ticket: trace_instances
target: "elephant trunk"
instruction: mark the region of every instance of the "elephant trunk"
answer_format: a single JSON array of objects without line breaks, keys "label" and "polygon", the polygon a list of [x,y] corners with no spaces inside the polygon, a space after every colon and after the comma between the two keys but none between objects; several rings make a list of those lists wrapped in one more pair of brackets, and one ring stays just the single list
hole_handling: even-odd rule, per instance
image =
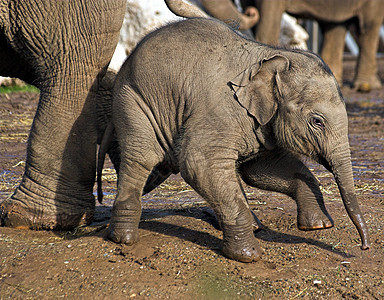
[{"label": "elephant trunk", "polygon": [[336,181],[345,207],[348,214],[358,231],[362,242],[361,249],[366,250],[370,248],[370,244],[367,227],[363,216],[360,210],[355,193],[350,152],[349,145],[339,145],[338,150],[334,151],[331,159],[323,160],[322,163],[327,169],[333,173]]},{"label": "elephant trunk", "polygon": [[201,9],[194,5],[182,0],[165,0],[165,2],[170,11],[179,16],[187,18],[198,17],[209,18],[209,16],[201,10]]},{"label": "elephant trunk", "polygon": [[247,12],[245,12],[250,14],[248,15],[244,14],[239,11],[233,1],[229,0],[201,0],[201,2],[208,13],[214,17],[218,19],[228,23],[234,25],[234,22],[238,22],[238,30],[246,30],[251,28],[256,25],[259,19],[259,15],[257,9],[253,7],[248,7]]},{"label": "elephant trunk", "polygon": [[[234,21],[239,23],[239,30],[246,30],[251,28],[257,23],[259,19],[259,15],[257,9],[253,7],[249,7],[246,14],[240,13],[234,3],[230,0],[202,0],[201,2],[210,15],[225,22],[229,22],[231,25]],[[170,11],[177,15],[181,17],[189,18],[196,17],[209,18],[211,17],[207,14],[197,6],[192,4],[185,0],[165,0],[165,2]]]}]

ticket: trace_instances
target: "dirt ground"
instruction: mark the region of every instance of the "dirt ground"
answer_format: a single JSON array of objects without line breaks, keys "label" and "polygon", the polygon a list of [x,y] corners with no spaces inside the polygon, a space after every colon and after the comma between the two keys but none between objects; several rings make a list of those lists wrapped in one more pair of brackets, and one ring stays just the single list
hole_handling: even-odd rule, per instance
[{"label": "dirt ground", "polygon": [[[293,200],[284,195],[258,190],[244,185],[252,208],[263,223],[264,228],[254,234],[264,250],[263,258],[255,263],[245,264],[227,259],[220,254],[221,231],[215,228],[213,219],[207,212],[205,202],[178,176],[173,176],[158,188],[143,198],[143,213],[140,227],[141,241],[133,247],[116,244],[105,239],[105,235],[111,213],[111,207],[116,190],[116,176],[113,169],[107,167],[104,172],[104,204],[97,206],[95,222],[89,226],[66,232],[26,231],[0,227],[0,299],[43,299],[66,298],[120,299],[124,298],[197,299],[384,299],[384,89],[364,94],[358,94],[347,88],[343,88],[350,120],[350,138],[356,189],[370,231],[372,251],[360,251],[358,233],[347,216],[332,176],[316,164],[308,163],[322,185],[327,207],[335,222],[335,227],[327,230],[304,232],[298,230],[296,224],[296,209]],[[38,99],[38,93],[0,94],[0,202],[10,196],[21,179],[24,166],[26,141]],[[353,61],[347,61],[345,65],[346,82],[351,81],[353,74]],[[384,80],[384,61],[380,61],[380,77]]]}]

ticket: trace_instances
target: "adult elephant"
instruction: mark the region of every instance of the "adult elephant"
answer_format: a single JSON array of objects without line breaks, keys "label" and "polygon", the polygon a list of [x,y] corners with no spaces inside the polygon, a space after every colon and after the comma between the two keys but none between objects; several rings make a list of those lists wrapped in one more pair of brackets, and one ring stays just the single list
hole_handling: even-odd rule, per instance
[{"label": "adult elephant", "polygon": [[384,17],[384,1],[370,0],[296,0],[292,1],[286,0],[276,0],[272,1],[264,0],[241,0],[242,7],[255,6],[259,9],[260,19],[255,30],[255,38],[259,41],[275,45],[278,41],[281,17],[283,12],[289,13],[296,17],[303,18],[309,18],[318,21],[323,34],[323,45],[321,51],[321,56],[330,67],[339,83],[342,83],[342,60],[344,48],[344,43],[347,27],[352,23],[356,23],[358,30],[358,42],[360,49],[354,81],[354,86],[359,90],[375,89],[381,87],[381,82],[377,74],[377,68],[376,53],[378,48],[379,34],[379,29]]},{"label": "adult elephant", "polygon": [[22,181],[12,197],[1,204],[1,215],[2,223],[9,226],[32,228],[67,228],[88,222],[92,219],[94,208],[92,189],[94,180],[97,136],[96,111],[93,99],[116,46],[126,4],[126,0],[103,1],[75,0],[65,1],[47,0],[43,2],[36,0],[9,0],[0,2],[0,75],[17,77],[39,88],[41,93],[37,110],[28,139],[26,165]]},{"label": "adult elephant", "polygon": [[[94,213],[95,201],[93,194],[93,187],[95,179],[97,139],[101,136],[97,115],[100,111],[97,93],[103,93],[102,82],[108,64],[116,46],[125,10],[126,0],[70,0],[63,1],[51,0],[1,0],[0,5],[0,75],[17,77],[39,88],[41,93],[37,110],[28,140],[26,166],[22,181],[12,197],[4,201],[0,207],[1,225],[23,228],[46,229],[61,229],[70,228],[91,222]],[[186,6],[182,1],[170,0],[169,5],[173,11],[182,16],[206,16],[192,6]]]},{"label": "adult elephant", "polygon": [[[255,25],[259,19],[259,15],[257,9],[252,6],[247,7],[245,14],[240,13],[237,8],[231,0],[191,0],[193,1],[200,2],[205,10],[212,16],[220,20],[226,21],[232,24],[234,21],[238,23],[238,30],[245,30],[249,29]],[[168,2],[171,3],[172,1]]]}]

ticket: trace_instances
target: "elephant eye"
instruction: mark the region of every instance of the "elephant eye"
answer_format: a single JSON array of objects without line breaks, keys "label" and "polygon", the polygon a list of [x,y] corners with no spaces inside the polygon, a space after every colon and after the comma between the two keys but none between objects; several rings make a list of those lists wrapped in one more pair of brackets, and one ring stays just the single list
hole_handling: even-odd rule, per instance
[{"label": "elephant eye", "polygon": [[311,120],[311,122],[313,125],[322,129],[325,127],[324,124],[323,120],[320,118],[316,116],[313,116]]}]

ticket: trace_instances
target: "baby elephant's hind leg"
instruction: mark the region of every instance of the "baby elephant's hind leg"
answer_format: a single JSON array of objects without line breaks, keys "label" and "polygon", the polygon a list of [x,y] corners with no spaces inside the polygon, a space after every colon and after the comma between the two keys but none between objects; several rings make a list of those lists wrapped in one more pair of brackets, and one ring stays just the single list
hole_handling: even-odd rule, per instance
[{"label": "baby elephant's hind leg", "polygon": [[[143,192],[144,185],[154,165],[148,161],[132,160],[124,159],[121,164],[119,175],[117,196],[113,207],[111,220],[108,232],[108,238],[116,242],[130,245],[138,241],[139,237],[139,233],[138,228],[141,215],[141,196]],[[147,156],[151,156],[148,152]]]},{"label": "baby elephant's hind leg", "polygon": [[[149,172],[145,172],[144,170],[140,170],[140,166],[131,166],[128,170],[122,167],[120,171],[117,195],[113,207],[111,220],[107,235],[110,240],[119,243],[124,243],[130,245],[138,241],[139,235],[138,227],[141,215],[141,195],[145,180],[144,175],[145,173],[149,175]],[[135,174],[136,179],[131,176],[131,174]],[[137,176],[140,173],[144,174]]]},{"label": "baby elephant's hind leg", "polygon": [[281,149],[273,151],[268,151],[261,153],[255,158],[240,165],[239,170],[241,177],[247,184],[261,189],[274,191],[286,194],[296,200],[298,216],[297,215],[298,227],[301,230],[312,230],[328,228],[333,226],[333,221],[325,208],[323,196],[320,190],[318,181],[302,161],[292,154],[284,150]]},{"label": "baby elephant's hind leg", "polygon": [[119,115],[118,109],[115,115],[115,125],[121,151],[121,157],[118,180],[117,196],[113,207],[111,220],[107,235],[109,239],[119,243],[132,244],[138,241],[139,233],[138,227],[141,215],[141,197],[146,181],[154,167],[163,159],[160,147],[157,142],[155,133],[149,121],[135,106],[131,105],[128,112]]}]

